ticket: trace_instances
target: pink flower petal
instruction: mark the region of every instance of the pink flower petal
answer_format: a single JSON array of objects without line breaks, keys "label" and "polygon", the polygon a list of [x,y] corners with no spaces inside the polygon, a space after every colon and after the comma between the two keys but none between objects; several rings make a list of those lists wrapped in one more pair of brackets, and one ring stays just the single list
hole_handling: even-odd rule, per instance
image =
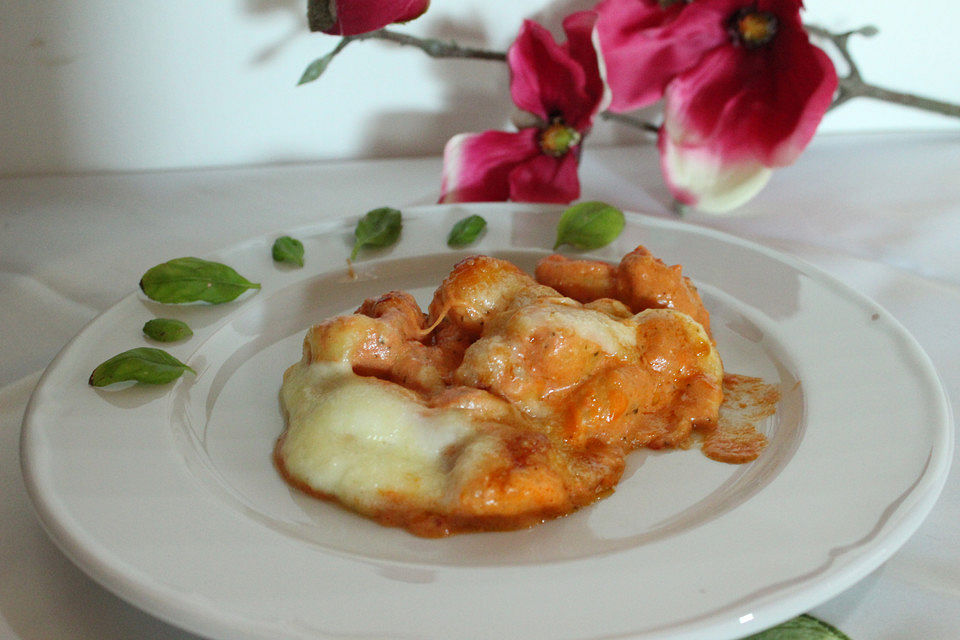
[{"label": "pink flower petal", "polygon": [[507,201],[511,196],[511,172],[521,163],[542,154],[537,141],[538,130],[530,128],[516,133],[497,131],[461,134],[450,139],[445,148],[444,155],[440,202]]},{"label": "pink flower petal", "polygon": [[593,12],[580,12],[570,16],[563,22],[569,41],[562,45],[556,43],[549,31],[535,22],[525,21],[517,38],[508,51],[508,61],[511,71],[511,94],[516,105],[546,121],[555,116],[562,116],[567,124],[581,131],[589,127],[595,114],[603,107],[608,95],[603,78],[603,65],[598,52],[594,35],[596,16]]},{"label": "pink flower petal", "polygon": [[579,108],[579,114],[572,110],[563,113],[568,124],[582,132],[589,128],[595,115],[609,106],[612,95],[606,80],[606,67],[601,53],[597,25],[599,15],[593,11],[583,11],[569,15],[562,24],[568,39],[565,46],[568,53],[585,71],[585,84],[577,97]]},{"label": "pink flower petal", "polygon": [[749,159],[733,162],[722,161],[708,149],[695,146],[686,146],[672,139],[663,127],[658,140],[662,171],[667,186],[678,201],[708,213],[725,213],[742,205],[756,195],[765,186],[773,171],[756,160]]},{"label": "pink flower petal", "polygon": [[689,4],[679,0],[664,10],[657,0],[602,0],[595,8],[599,14],[598,29],[602,51],[607,69],[607,79],[613,94],[610,110],[617,112],[627,111],[649,105],[661,98],[668,83],[678,74],[696,65],[706,52],[730,40],[726,30],[726,18],[731,13],[728,0],[721,2],[702,0]]},{"label": "pink flower petal", "polygon": [[795,26],[782,19],[780,29],[769,46],[755,50],[731,46],[718,47],[705,56],[699,64],[676,78],[668,87],[665,122],[671,138],[685,145],[707,149],[722,161],[758,161],[767,166],[781,166],[792,163],[809,142],[831,102],[838,83],[835,69],[826,54],[810,43],[798,20]]},{"label": "pink flower petal", "polygon": [[[445,150],[440,202],[513,200],[539,202],[568,202],[579,197],[578,162],[580,141],[589,129],[596,114],[610,99],[604,79],[604,65],[597,46],[596,13],[580,12],[568,16],[563,23],[568,41],[559,45],[546,29],[532,21],[525,21],[507,56],[511,71],[511,94],[517,106],[533,116],[537,122],[514,133],[492,131],[476,134],[462,134],[450,140]],[[548,140],[545,148],[541,148],[541,140]]]},{"label": "pink flower petal", "polygon": [[567,203],[579,198],[580,190],[578,175],[578,159],[576,153],[571,152],[560,158],[556,158],[541,154],[519,164],[509,173],[510,200],[521,202],[534,202]]},{"label": "pink flower petal", "polygon": [[429,8],[429,0],[329,0],[329,14],[333,19],[333,24],[321,31],[334,35],[355,35],[377,30],[393,23],[410,21],[422,15]]}]

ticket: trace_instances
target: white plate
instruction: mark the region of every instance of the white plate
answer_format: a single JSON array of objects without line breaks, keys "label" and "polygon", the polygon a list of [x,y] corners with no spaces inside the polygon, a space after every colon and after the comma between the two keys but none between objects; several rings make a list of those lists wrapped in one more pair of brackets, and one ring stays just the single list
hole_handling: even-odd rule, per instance
[{"label": "white plate", "polygon": [[[621,238],[592,256],[613,260],[642,243],[668,263],[680,263],[702,290],[727,370],[764,377],[781,385],[779,413],[763,425],[771,444],[758,461],[740,467],[711,462],[698,451],[636,452],[615,495],[570,516],[519,532],[472,534],[431,541],[390,529],[288,489],[271,465],[271,448],[282,427],[277,397],[282,371],[299,358],[304,329],[329,315],[351,311],[366,297],[403,287],[425,302],[443,275],[462,256],[478,251],[506,257],[529,269],[552,245],[560,208],[498,204],[419,208],[406,211],[402,239],[391,249],[363,253],[351,280],[346,265],[355,220],[340,220],[287,232],[305,241],[307,263],[301,270],[272,263],[269,236],[214,255],[263,287],[227,305],[163,306],[134,293],[86,327],[49,366],[27,410],[22,437],[22,464],[29,492],[47,532],[71,559],[100,583],[137,606],[196,633],[216,638],[505,638],[557,640],[599,638],[736,638],[780,622],[832,597],[881,564],[913,533],[932,506],[947,475],[952,445],[948,402],[929,361],[911,337],[884,310],[815,270],[765,248],[708,230],[631,214]],[[166,386],[94,391],[85,382],[93,366],[122,350],[145,344],[139,328],[152,316],[178,316],[194,327],[194,338],[167,348],[198,371]],[[472,213],[484,215],[490,226],[481,242],[465,251],[448,251],[444,238],[455,220]]]}]

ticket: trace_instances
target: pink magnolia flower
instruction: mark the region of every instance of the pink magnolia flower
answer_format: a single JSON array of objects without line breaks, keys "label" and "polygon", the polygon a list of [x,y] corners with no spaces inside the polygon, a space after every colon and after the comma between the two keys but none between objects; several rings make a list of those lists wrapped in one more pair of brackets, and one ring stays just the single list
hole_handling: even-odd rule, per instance
[{"label": "pink magnolia flower", "polygon": [[580,190],[577,172],[582,139],[591,128],[594,118],[609,103],[609,92],[604,80],[604,67],[596,42],[596,13],[580,12],[567,17],[562,24],[568,40],[559,45],[544,27],[532,21],[525,21],[517,38],[506,55],[511,74],[510,88],[513,101],[529,120],[517,132],[495,131],[459,134],[446,143],[440,202],[492,201],[569,202],[578,198]]},{"label": "pink magnolia flower", "polygon": [[823,51],[811,44],[800,17],[802,0],[705,0],[662,2],[655,0],[602,0],[598,5],[600,42],[609,69],[608,78],[613,94],[611,111],[624,111],[643,107],[665,96],[664,122],[659,137],[661,168],[675,198],[706,211],[722,212],[740,205],[761,190],[774,168],[791,164],[807,146],[832,100],[838,79],[832,62]]},{"label": "pink magnolia flower", "polygon": [[377,30],[393,23],[410,21],[422,15],[429,8],[429,0],[310,0],[308,4],[308,20],[311,31],[318,31],[334,35],[355,35]]}]

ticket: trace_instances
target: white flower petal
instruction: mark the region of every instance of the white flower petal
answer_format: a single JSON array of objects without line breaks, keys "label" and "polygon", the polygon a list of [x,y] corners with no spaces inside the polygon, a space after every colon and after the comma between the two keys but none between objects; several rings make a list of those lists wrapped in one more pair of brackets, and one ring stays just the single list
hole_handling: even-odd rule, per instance
[{"label": "white flower petal", "polygon": [[701,147],[679,145],[662,130],[659,142],[662,172],[669,187],[678,200],[703,212],[717,214],[728,213],[750,200],[764,187],[772,174],[772,170],[756,160],[745,160],[737,162],[725,161]]}]

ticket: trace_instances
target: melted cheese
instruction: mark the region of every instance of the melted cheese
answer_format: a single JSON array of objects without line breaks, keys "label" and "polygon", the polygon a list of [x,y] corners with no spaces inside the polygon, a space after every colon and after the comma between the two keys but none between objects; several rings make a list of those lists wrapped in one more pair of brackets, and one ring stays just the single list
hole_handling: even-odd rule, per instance
[{"label": "melted cheese", "polygon": [[355,508],[365,511],[377,508],[382,495],[399,496],[416,504],[424,505],[441,499],[446,483],[447,470],[443,452],[475,431],[475,427],[465,411],[453,409],[428,410],[397,386],[372,378],[357,376],[349,367],[339,363],[321,361],[309,364],[301,362],[291,367],[285,377],[281,398],[288,415],[288,427],[278,451],[286,471],[317,492],[334,495]]},{"label": "melted cheese", "polygon": [[[426,315],[410,295],[394,291],[364,302],[354,315],[332,318],[309,329],[304,341],[303,359],[286,370],[280,396],[288,425],[275,446],[274,460],[288,483],[315,496],[333,499],[384,524],[402,526],[419,535],[440,536],[456,532],[523,527],[573,511],[611,492],[624,470],[624,457],[635,448],[688,447],[694,430],[720,434],[708,440],[711,458],[741,462],[757,456],[764,443],[747,424],[745,430],[717,430],[724,369],[706,326],[677,308],[646,308],[634,314],[622,301],[602,298],[583,304],[535,281],[508,262],[479,255],[458,264],[437,291]],[[665,273],[681,294],[695,294],[677,270],[647,259],[632,266],[636,276],[641,266]],[[637,278],[629,293],[648,296],[647,278]],[[567,275],[582,268],[577,262],[552,262]],[[707,320],[706,310],[693,309]]]},{"label": "melted cheese", "polygon": [[616,353],[625,349],[635,348],[637,339],[635,327],[629,322],[624,322],[600,311],[585,308],[571,300],[561,298],[553,300],[548,299],[545,304],[532,304],[522,308],[511,319],[512,333],[519,335],[531,335],[543,327],[549,327],[555,331],[568,331],[582,340],[593,344],[606,353]]}]

